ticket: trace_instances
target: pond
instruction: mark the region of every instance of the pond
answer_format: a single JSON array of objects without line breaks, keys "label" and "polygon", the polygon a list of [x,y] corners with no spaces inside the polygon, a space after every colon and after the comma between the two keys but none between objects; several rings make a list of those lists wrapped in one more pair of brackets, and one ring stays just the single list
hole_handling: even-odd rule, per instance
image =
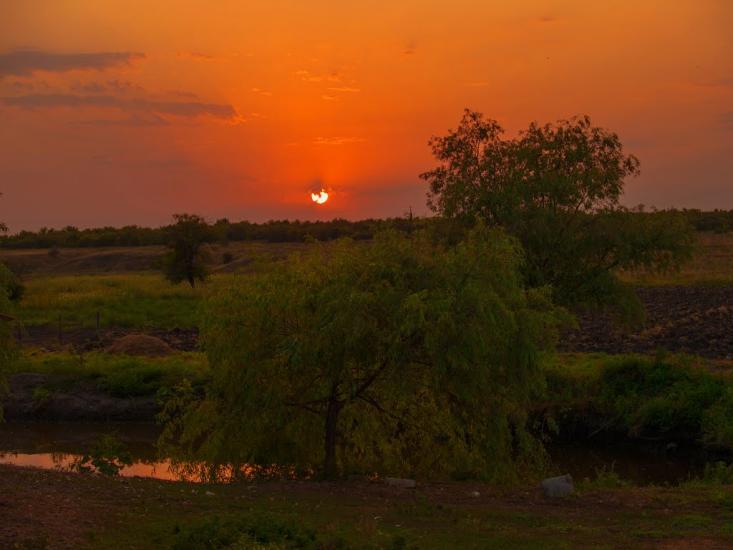
[{"label": "pond", "polygon": [[[75,462],[87,452],[101,436],[112,433],[127,446],[133,459],[132,465],[123,467],[119,475],[147,477],[169,480],[201,481],[196,473],[184,473],[178,468],[172,468],[169,460],[159,457],[155,445],[160,430],[156,425],[149,423],[11,423],[0,424],[0,463],[64,470],[71,470]],[[673,446],[663,447],[645,446],[630,442],[614,443],[601,441],[585,442],[574,444],[552,444],[548,448],[556,474],[570,473],[574,479],[595,478],[598,472],[612,470],[622,478],[639,485],[658,484],[674,484],[702,474],[706,461],[716,459],[694,449],[680,449]]]}]

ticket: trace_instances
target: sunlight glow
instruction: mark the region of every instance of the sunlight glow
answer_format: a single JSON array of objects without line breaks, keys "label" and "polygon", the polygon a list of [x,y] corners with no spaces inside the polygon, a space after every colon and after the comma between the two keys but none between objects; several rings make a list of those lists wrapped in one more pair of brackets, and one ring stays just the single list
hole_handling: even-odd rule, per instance
[{"label": "sunlight glow", "polygon": [[318,204],[323,204],[328,200],[329,196],[329,195],[325,190],[321,189],[322,190],[318,193],[311,193],[311,197],[312,201]]}]

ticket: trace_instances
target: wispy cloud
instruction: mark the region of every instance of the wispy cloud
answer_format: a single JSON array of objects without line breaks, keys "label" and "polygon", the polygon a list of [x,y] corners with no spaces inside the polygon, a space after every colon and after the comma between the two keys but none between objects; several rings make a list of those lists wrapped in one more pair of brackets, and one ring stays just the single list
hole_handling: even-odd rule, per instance
[{"label": "wispy cloud", "polygon": [[92,81],[90,82],[73,82],[70,87],[73,91],[78,92],[94,94],[112,93],[117,94],[144,93],[145,89],[140,86],[128,81],[112,80],[105,82]]},{"label": "wispy cloud", "polygon": [[253,93],[260,95],[269,97],[273,95],[272,91],[261,89],[256,87],[252,87],[250,91]]},{"label": "wispy cloud", "polygon": [[128,65],[132,62],[145,57],[144,53],[130,52],[71,53],[56,53],[37,50],[16,50],[0,54],[0,76],[14,75],[19,76],[28,76],[38,71],[57,72],[65,72],[75,70],[102,70],[112,67]]},{"label": "wispy cloud", "polygon": [[309,82],[340,82],[341,78],[337,72],[333,72],[328,74],[319,74],[303,69],[297,70],[294,74],[304,81]]},{"label": "wispy cloud", "polygon": [[144,115],[137,114],[122,118],[114,119],[96,119],[77,121],[72,124],[88,126],[103,126],[107,127],[122,126],[140,127],[163,126],[170,124],[167,120],[158,115],[149,113]]},{"label": "wispy cloud", "polygon": [[349,136],[344,136],[324,137],[318,136],[313,142],[314,144],[319,145],[338,146],[348,144],[364,142],[365,140],[364,138]]},{"label": "wispy cloud", "polygon": [[184,51],[182,52],[178,52],[177,56],[182,58],[186,58],[198,61],[212,61],[217,59],[217,57],[213,55],[200,52],[188,51]]},{"label": "wispy cloud", "polygon": [[142,98],[125,98],[112,95],[87,95],[59,94],[31,94],[16,96],[0,97],[0,102],[6,106],[27,109],[56,108],[110,108],[132,113],[148,113],[190,118],[206,116],[234,121],[240,118],[235,108],[229,104],[208,103],[193,101],[178,102],[174,101],[161,101]]}]

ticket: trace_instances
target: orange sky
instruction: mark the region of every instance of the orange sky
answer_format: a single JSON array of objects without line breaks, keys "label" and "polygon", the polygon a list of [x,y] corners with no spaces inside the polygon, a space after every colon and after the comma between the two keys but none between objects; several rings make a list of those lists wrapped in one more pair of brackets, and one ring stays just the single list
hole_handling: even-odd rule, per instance
[{"label": "orange sky", "polygon": [[[425,214],[425,186],[416,176],[433,165],[426,140],[456,124],[465,106],[499,120],[511,134],[534,120],[542,122],[583,114],[618,132],[627,148],[642,160],[642,176],[629,182],[625,203],[733,209],[733,4],[730,0],[620,1],[397,1],[251,0],[247,2],[0,0],[0,193],[0,217],[14,230],[71,224],[81,226],[166,223],[173,212],[197,212],[211,219],[330,218],[340,216],[354,219],[400,215],[409,209]],[[322,187],[332,193],[327,204],[313,205],[309,193]]]}]

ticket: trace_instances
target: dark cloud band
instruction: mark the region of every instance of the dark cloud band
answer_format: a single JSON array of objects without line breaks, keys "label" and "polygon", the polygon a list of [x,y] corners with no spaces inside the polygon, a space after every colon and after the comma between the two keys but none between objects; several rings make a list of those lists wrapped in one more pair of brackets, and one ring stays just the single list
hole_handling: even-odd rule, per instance
[{"label": "dark cloud band", "polygon": [[70,53],[54,53],[37,50],[16,50],[0,54],[0,76],[14,75],[19,76],[27,76],[37,71],[60,72],[75,70],[103,70],[110,67],[130,64],[133,60],[145,58],[145,54],[133,52]]},{"label": "dark cloud band", "polygon": [[233,106],[226,104],[195,102],[182,102],[160,101],[138,98],[123,98],[110,95],[90,95],[86,96],[70,94],[28,94],[28,95],[0,97],[0,103],[10,107],[15,107],[27,109],[52,108],[113,108],[128,112],[151,113],[184,117],[210,116],[225,119],[232,119],[237,117],[237,113]]}]

